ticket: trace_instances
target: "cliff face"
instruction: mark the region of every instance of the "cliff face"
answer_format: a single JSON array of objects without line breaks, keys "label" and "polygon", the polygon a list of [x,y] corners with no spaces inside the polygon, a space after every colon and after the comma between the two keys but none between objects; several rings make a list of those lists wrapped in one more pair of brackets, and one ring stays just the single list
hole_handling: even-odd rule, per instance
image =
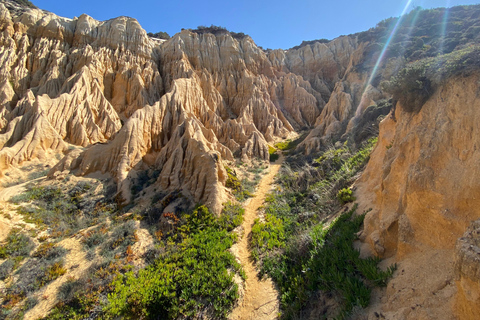
[{"label": "cliff face", "polygon": [[[368,107],[388,96],[378,87],[379,79],[388,79],[404,62],[404,52],[381,63],[374,77],[371,72],[381,49],[373,41],[361,41],[358,36],[344,36],[326,43],[319,42],[288,50],[262,51],[250,37],[234,38],[228,32],[217,35],[185,30],[166,41],[150,38],[134,18],[122,17],[102,22],[85,15],[71,20],[37,9],[25,8],[9,0],[1,0],[0,6],[0,178],[11,168],[33,159],[44,159],[57,155],[61,159],[48,175],[52,178],[65,172],[81,175],[102,172],[116,179],[118,199],[124,203],[132,202],[131,188],[144,170],[151,169],[158,172],[154,186],[163,192],[180,190],[197,202],[206,204],[217,213],[229,196],[225,188],[227,177],[223,161],[259,159],[269,160],[268,145],[302,129],[312,129],[298,148],[307,155],[354,131]],[[479,255],[480,184],[477,179],[480,139],[478,86],[480,74],[450,79],[440,87],[418,112],[407,112],[401,104],[381,122],[379,141],[366,169],[356,186],[356,196],[364,210],[373,209],[366,217],[362,238],[364,251],[398,263],[398,271],[385,290],[375,296],[373,305],[366,311],[371,319],[379,312],[393,319],[440,319],[449,318],[474,319],[480,310]],[[420,56],[430,49],[422,40],[411,57]],[[379,118],[375,110],[371,118]],[[390,107],[384,104],[381,113]]]},{"label": "cliff face", "polygon": [[[365,208],[374,208],[366,217],[362,239],[368,243],[375,253],[383,257],[390,257],[399,264],[400,273],[387,288],[387,301],[382,311],[391,312],[404,308],[403,315],[406,319],[429,318],[452,318],[455,313],[461,319],[473,319],[469,305],[478,305],[478,272],[472,266],[476,258],[466,250],[465,242],[473,241],[476,245],[475,227],[455,246],[473,220],[480,218],[480,183],[476,178],[480,156],[478,149],[480,127],[478,123],[479,112],[478,87],[479,75],[473,75],[467,78],[459,77],[451,79],[436,92],[423,106],[419,112],[407,113],[401,105],[397,106],[394,116],[389,116],[381,122],[379,141],[361,178],[357,183],[357,195]],[[400,292],[398,286],[407,280],[412,288],[407,292]],[[414,300],[423,306],[412,308]],[[453,296],[457,296],[457,303],[453,305]],[[414,274],[422,279],[413,280]],[[453,263],[456,254],[456,269]]]},{"label": "cliff face", "polygon": [[[217,211],[226,197],[224,187],[226,174],[221,160],[233,160],[234,156],[247,160],[253,157],[268,160],[268,144],[279,138],[286,138],[292,131],[321,124],[322,129],[308,144],[307,153],[320,147],[319,138],[327,132],[341,133],[343,129],[337,123],[348,121],[354,114],[364,76],[347,80],[353,65],[361,58],[363,49],[354,38],[343,37],[326,44],[317,43],[290,51],[276,50],[267,54],[258,48],[249,36],[238,40],[229,35],[198,34],[185,30],[166,42],[148,37],[135,19],[125,17],[99,22],[86,15],[70,20],[36,9],[19,8],[9,0],[0,4],[1,51],[0,160],[2,172],[27,160],[45,157],[49,150],[68,154],[51,173],[66,170],[83,175],[97,171],[111,174],[118,182],[119,198],[130,202],[130,189],[138,171],[150,167],[160,171],[157,183],[162,190],[182,189],[198,202],[206,203]],[[72,145],[83,147],[83,151],[69,151]]]},{"label": "cliff face", "polygon": [[315,92],[307,82],[291,73],[277,76],[265,54],[248,37],[240,43],[229,36],[197,35],[185,31],[162,46],[162,42],[150,38],[134,19],[123,17],[100,23],[85,15],[75,20],[64,19],[38,10],[13,10],[12,4],[8,1],[0,5],[1,28],[2,100],[0,112],[1,145],[0,158],[3,173],[9,166],[37,157],[44,157],[48,150],[66,152],[69,144],[86,147],[85,153],[73,152],[60,163],[57,169],[77,170],[78,175],[96,171],[109,172],[117,179],[122,196],[129,200],[128,178],[133,168],[142,162],[145,155],[149,154],[149,165],[154,165],[162,171],[157,182],[165,189],[183,188],[194,196],[195,200],[208,203],[217,210],[224,197],[222,186],[226,177],[221,159],[233,160],[233,152],[245,158],[256,157],[268,159],[267,143],[277,137],[285,137],[295,127],[312,125],[320,111]]}]

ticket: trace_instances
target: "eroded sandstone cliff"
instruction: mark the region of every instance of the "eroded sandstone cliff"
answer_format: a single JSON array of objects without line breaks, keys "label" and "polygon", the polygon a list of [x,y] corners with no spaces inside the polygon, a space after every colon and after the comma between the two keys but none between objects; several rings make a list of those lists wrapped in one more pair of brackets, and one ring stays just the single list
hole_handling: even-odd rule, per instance
[{"label": "eroded sandstone cliff", "polygon": [[0,5],[1,26],[2,100],[0,112],[1,145],[0,158],[2,172],[27,160],[45,156],[46,151],[67,152],[69,144],[84,147],[84,152],[70,152],[54,170],[74,170],[78,175],[98,171],[111,174],[118,182],[119,195],[126,201],[130,200],[130,180],[135,178],[135,169],[153,165],[161,172],[157,182],[164,190],[183,189],[197,201],[207,203],[217,211],[225,197],[225,173],[222,160],[233,160],[234,154],[245,160],[254,157],[268,159],[267,143],[286,136],[296,128],[312,126],[323,105],[320,93],[301,77],[274,67],[264,52],[248,37],[238,41],[229,35],[196,34],[184,31],[165,43],[148,37],[135,19],[123,17],[101,22],[84,15],[71,21],[37,9],[18,8],[13,2],[5,1]]},{"label": "eroded sandstone cliff", "polygon": [[475,253],[468,253],[470,240],[476,245],[475,227],[454,247],[472,222],[480,217],[479,202],[480,183],[476,177],[480,155],[477,150],[479,133],[478,114],[479,107],[478,88],[479,74],[465,78],[461,76],[450,79],[424,104],[419,112],[406,112],[403,106],[397,105],[395,112],[383,120],[380,126],[379,142],[361,178],[357,183],[357,195],[365,209],[373,209],[366,217],[362,240],[368,243],[375,254],[386,257],[398,263],[398,273],[389,285],[377,312],[382,312],[394,318],[411,319],[436,319],[445,318],[474,319],[471,306],[478,304],[479,287]]},{"label": "eroded sandstone cliff", "polygon": [[[206,203],[217,212],[226,197],[224,186],[226,174],[221,161],[239,157],[245,161],[253,157],[268,160],[268,144],[280,138],[286,138],[292,131],[318,126],[305,143],[307,153],[320,148],[322,136],[345,133],[347,123],[355,114],[361,99],[366,73],[360,75],[350,70],[363,58],[363,47],[353,37],[342,37],[329,43],[316,43],[294,50],[277,50],[267,53],[257,47],[249,36],[237,40],[228,33],[217,35],[207,33],[201,34],[185,30],[165,42],[149,37],[135,19],[125,17],[99,22],[86,15],[70,20],[38,9],[20,8],[9,0],[0,4],[1,30],[2,96],[0,110],[0,160],[2,172],[27,160],[44,157],[47,150],[67,154],[50,174],[66,170],[83,175],[98,171],[111,174],[118,182],[118,197],[124,202],[130,202],[130,190],[139,170],[152,167],[161,172],[156,182],[163,191],[182,189],[196,201]],[[71,145],[83,147],[83,151],[69,151]]]}]

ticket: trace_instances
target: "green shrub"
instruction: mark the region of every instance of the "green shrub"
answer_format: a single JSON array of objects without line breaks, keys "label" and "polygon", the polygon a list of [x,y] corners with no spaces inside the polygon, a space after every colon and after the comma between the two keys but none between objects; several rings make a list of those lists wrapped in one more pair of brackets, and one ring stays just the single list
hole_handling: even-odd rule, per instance
[{"label": "green shrub", "polygon": [[401,70],[393,77],[388,81],[381,82],[381,85],[383,90],[392,94],[394,99],[400,102],[405,111],[410,112],[418,112],[424,104],[441,84],[453,77],[458,75],[467,76],[480,69],[480,48],[477,46],[471,46],[466,48],[432,58],[425,59],[411,63]]},{"label": "green shrub", "polygon": [[170,39],[170,35],[166,32],[163,32],[161,31],[156,33],[152,33],[150,32],[146,34],[149,36],[155,38],[167,40]]},{"label": "green shrub", "polygon": [[[282,234],[275,230],[283,224],[281,220],[275,222],[276,228],[266,228],[261,224],[256,224],[255,229],[261,228],[261,231],[252,229],[252,242],[259,244],[263,254],[262,272],[268,273],[278,285],[281,293],[281,304],[285,318],[294,318],[306,305],[309,299],[315,292],[320,290],[338,294],[343,300],[342,310],[338,314],[342,319],[348,315],[354,306],[366,307],[370,299],[371,285],[367,284],[366,280],[370,280],[375,285],[384,286],[395,270],[395,266],[390,267],[385,273],[376,267],[380,259],[376,258],[360,259],[358,251],[353,248],[353,242],[356,238],[356,234],[363,223],[363,215],[352,218],[355,208],[335,220],[329,227],[319,224],[309,230],[307,243],[300,245],[296,242],[291,243],[285,242],[285,238],[280,241],[270,234]],[[275,252],[279,248],[285,248],[283,253]]]},{"label": "green shrub", "polygon": [[30,238],[18,229],[12,229],[9,233],[5,241],[6,243],[2,246],[0,246],[0,258],[4,259],[12,257],[12,258],[16,257],[23,258],[29,255],[34,246],[34,244]]},{"label": "green shrub", "polygon": [[259,256],[266,251],[271,250],[275,248],[285,248],[285,232],[284,228],[283,221],[270,214],[266,214],[264,223],[259,221],[261,220],[256,219],[252,228],[252,237],[250,242],[252,250],[252,255],[255,260],[258,260]]},{"label": "green shrub", "polygon": [[270,162],[276,162],[274,161],[278,160],[279,156],[277,153],[277,151],[273,146],[272,148],[269,144],[268,146],[269,152]]},{"label": "green shrub", "polygon": [[229,232],[233,230],[237,227],[241,225],[243,221],[243,217],[245,210],[241,205],[231,202],[227,202],[224,206],[220,217],[218,221],[220,228]]},{"label": "green shrub", "polygon": [[226,187],[231,189],[235,197],[239,201],[243,201],[253,196],[252,192],[253,190],[253,186],[257,183],[253,183],[247,180],[248,179],[239,180],[234,170],[226,166],[225,167],[228,177],[226,181]]},{"label": "green shrub", "polygon": [[[229,272],[230,269],[240,273],[240,265],[236,262],[235,258],[228,250],[233,243],[235,237],[217,226],[223,226],[225,221],[218,221],[203,205],[196,208],[192,214],[185,216],[181,227],[183,238],[179,243],[169,242],[163,255],[151,266],[136,273],[130,272],[123,276],[119,276],[113,283],[114,290],[108,297],[109,303],[106,311],[109,316],[114,317],[121,316],[129,318],[164,319],[175,319],[179,317],[193,317],[203,314],[210,318],[226,319],[238,296],[237,287],[233,280],[234,273]],[[226,229],[232,228],[228,222]]]},{"label": "green shrub", "polygon": [[275,148],[280,150],[285,151],[292,149],[297,145],[296,141],[291,141],[293,140],[289,139],[288,140],[281,142],[275,144]]},{"label": "green shrub", "polygon": [[351,189],[347,188],[342,188],[337,194],[337,198],[342,205],[346,203],[352,202],[356,200],[356,199],[353,195],[353,193]]}]

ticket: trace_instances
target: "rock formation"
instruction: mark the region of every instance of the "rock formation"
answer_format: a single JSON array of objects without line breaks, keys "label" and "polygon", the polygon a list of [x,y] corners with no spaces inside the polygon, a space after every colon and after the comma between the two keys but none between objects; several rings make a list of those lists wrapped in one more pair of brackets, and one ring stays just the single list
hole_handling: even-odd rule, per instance
[{"label": "rock formation", "polygon": [[[227,176],[223,161],[269,159],[268,145],[303,129],[312,129],[298,148],[308,155],[356,130],[366,109],[389,96],[380,90],[379,79],[388,79],[406,62],[403,51],[376,64],[383,48],[370,37],[374,30],[362,35],[343,36],[328,42],[319,41],[288,50],[261,50],[249,36],[234,37],[228,32],[213,34],[184,30],[166,41],[149,37],[134,18],[121,17],[102,22],[85,15],[70,20],[42,10],[24,7],[12,0],[0,0],[0,178],[11,168],[33,159],[44,159],[56,154],[61,159],[49,174],[50,179],[65,171],[81,176],[100,172],[113,177],[117,184],[117,199],[124,204],[134,201],[131,191],[141,172],[150,169],[158,171],[154,187],[163,192],[179,191],[218,213],[229,196],[224,186]],[[394,319],[474,318],[480,310],[478,223],[480,216],[480,185],[477,178],[480,140],[478,86],[480,75],[474,74],[467,77],[458,76],[443,84],[418,112],[408,112],[400,104],[381,122],[379,141],[366,169],[356,186],[356,196],[364,209],[373,209],[366,217],[362,239],[365,250],[399,264],[399,271],[382,295],[368,311],[371,318],[380,313]],[[425,55],[430,48],[421,41],[412,44],[412,57]],[[389,111],[385,105],[374,118]]]},{"label": "rock formation", "polygon": [[[465,237],[457,242],[472,221],[480,218],[480,197],[480,184],[476,176],[480,154],[477,150],[479,126],[477,118],[480,105],[477,97],[479,74],[465,78],[461,76],[451,79],[436,92],[423,106],[419,112],[406,112],[401,105],[397,106],[394,115],[387,116],[381,123],[379,141],[361,178],[357,183],[357,195],[364,207],[373,209],[366,217],[362,239],[368,243],[375,253],[383,257],[390,257],[397,262],[402,273],[396,278],[406,281],[421,269],[432,271],[424,280],[409,283],[416,294],[395,293],[394,284],[389,284],[387,301],[382,311],[387,313],[403,309],[403,318],[408,319],[429,318],[454,318],[453,309],[460,319],[472,319],[470,305],[478,304],[478,272],[474,266],[478,253],[469,244],[476,245],[476,223]],[[452,305],[455,290],[458,302],[456,307]],[[453,264],[454,251],[457,256],[456,269]],[[455,273],[458,281],[456,289],[454,279]],[[415,295],[415,304],[411,301]],[[417,302],[423,306],[414,306]]]},{"label": "rock formation", "polygon": [[[352,128],[348,123],[383,94],[373,87],[363,90],[368,72],[356,72],[356,66],[364,60],[366,45],[349,36],[341,37],[328,43],[316,43],[287,51],[277,50],[266,52],[257,47],[250,37],[234,38],[227,32],[216,35],[185,30],[166,41],[150,38],[135,19],[125,17],[99,22],[86,15],[70,20],[41,10],[21,7],[11,0],[4,0],[0,6],[1,49],[2,77],[0,103],[0,161],[3,171],[26,160],[42,156],[48,149],[69,154],[51,171],[69,170],[77,174],[86,174],[97,171],[110,174],[117,180],[119,200],[130,201],[130,189],[139,169],[153,167],[161,171],[157,182],[162,190],[171,191],[180,188],[199,202],[207,203],[217,211],[226,196],[223,186],[225,174],[222,161],[240,157],[244,162],[253,157],[268,160],[268,144],[279,138],[286,138],[291,131],[315,127],[302,146],[307,153],[317,150],[329,139],[341,135]],[[216,159],[201,166],[193,165],[208,155]],[[68,152],[68,144],[84,147],[84,152]],[[175,154],[176,164],[171,163]]]},{"label": "rock formation", "polygon": [[163,190],[182,189],[196,201],[206,203],[218,212],[225,197],[225,172],[221,160],[233,160],[234,155],[246,160],[253,157],[268,159],[267,143],[286,137],[292,130],[313,126],[324,104],[321,95],[309,82],[282,66],[274,66],[265,53],[248,37],[238,40],[228,35],[197,34],[186,30],[164,42],[149,38],[135,19],[125,17],[99,22],[86,15],[73,20],[35,9],[19,9],[11,0],[0,4],[2,91],[0,111],[1,170],[42,155],[48,150],[67,153],[69,144],[84,147],[84,152],[69,152],[53,171],[70,170],[80,175],[98,171],[111,174],[118,182],[119,198],[130,202],[131,181],[136,175],[135,168],[152,165],[161,172],[157,182]]}]

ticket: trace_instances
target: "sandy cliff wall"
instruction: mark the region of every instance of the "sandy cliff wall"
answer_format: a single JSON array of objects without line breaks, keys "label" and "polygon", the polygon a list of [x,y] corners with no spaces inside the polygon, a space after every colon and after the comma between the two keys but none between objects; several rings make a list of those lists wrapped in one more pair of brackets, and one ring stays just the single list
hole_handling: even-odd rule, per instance
[{"label": "sandy cliff wall", "polygon": [[[456,243],[472,222],[480,217],[480,183],[478,179],[480,155],[480,125],[479,74],[467,78],[459,77],[451,79],[432,96],[418,113],[407,113],[398,104],[394,116],[389,116],[381,122],[379,142],[373,153],[366,169],[357,185],[357,195],[364,209],[373,209],[366,217],[362,240],[368,243],[374,252],[383,257],[390,257],[399,263],[397,276],[389,285],[382,310],[389,313],[403,309],[401,319],[446,319],[456,315],[461,319],[474,319],[471,305],[478,305],[479,288],[479,273],[468,266],[473,257],[464,251],[465,245],[459,242],[455,251]],[[400,282],[408,282],[407,292],[400,292]],[[458,294],[454,283],[456,277],[458,286]],[[458,302],[453,305],[454,295]],[[411,279],[419,276],[418,282]],[[455,254],[457,262],[454,269]]]},{"label": "sandy cliff wall", "polygon": [[[182,189],[197,201],[207,203],[218,211],[226,196],[224,188],[225,174],[222,161],[239,157],[245,160],[255,157],[268,160],[268,144],[285,137],[295,130],[312,127],[316,124],[337,83],[342,83],[359,50],[356,40],[344,37],[327,44],[317,44],[286,52],[279,50],[267,53],[258,48],[249,36],[239,40],[228,35],[198,34],[185,30],[164,43],[150,39],[135,19],[123,17],[101,22],[84,15],[71,20],[41,10],[20,8],[7,0],[0,2],[0,148],[0,168],[2,172],[27,160],[45,157],[48,150],[68,154],[54,170],[71,170],[77,174],[86,174],[97,171],[110,174],[117,180],[119,195],[126,202],[130,201],[130,189],[138,171],[149,167],[161,171],[157,184],[164,190]],[[84,151],[69,152],[69,145],[82,146]],[[342,121],[352,115],[354,107],[350,105]]]}]

